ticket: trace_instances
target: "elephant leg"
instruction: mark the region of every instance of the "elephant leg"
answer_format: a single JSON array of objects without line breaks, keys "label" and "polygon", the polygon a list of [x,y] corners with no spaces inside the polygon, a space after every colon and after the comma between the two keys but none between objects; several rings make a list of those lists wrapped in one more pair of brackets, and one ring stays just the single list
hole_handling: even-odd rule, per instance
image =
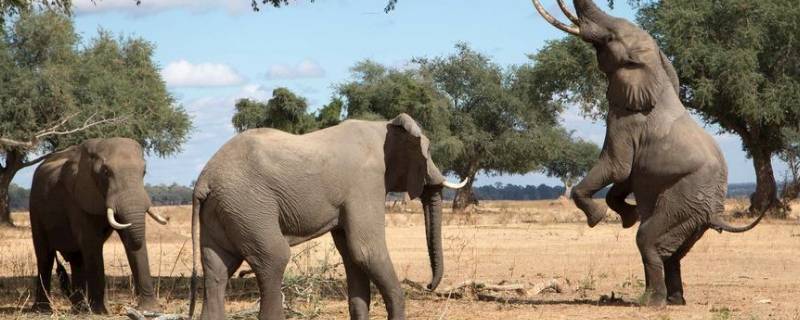
[{"label": "elephant leg", "polygon": [[102,254],[102,242],[98,242],[91,246],[87,246],[85,250],[82,250],[83,260],[85,269],[83,273],[86,278],[86,285],[89,305],[93,314],[108,314],[104,298],[106,281],[104,271],[104,262]]},{"label": "elephant leg", "polygon": [[291,254],[289,244],[282,234],[276,216],[275,221],[263,230],[259,230],[255,233],[247,234],[243,237],[246,245],[242,250],[242,254],[255,273],[261,294],[259,320],[285,320],[283,309],[283,297],[281,291],[283,275]]},{"label": "elephant leg", "polygon": [[627,196],[631,193],[631,183],[629,179],[622,182],[613,184],[606,196],[606,202],[611,209],[620,215],[623,228],[630,228],[638,221],[639,216],[636,210],[636,206],[627,203],[626,200]]},{"label": "elephant leg", "polygon": [[346,206],[344,231],[351,259],[356,265],[367,273],[371,281],[376,284],[386,305],[388,319],[394,320],[405,319],[405,310],[404,294],[392,264],[385,241],[385,219],[382,211],[383,207],[382,198],[381,201],[373,204],[368,201],[355,202]]},{"label": "elephant leg", "polygon": [[666,302],[666,289],[664,277],[664,265],[662,257],[659,253],[658,246],[658,240],[663,233],[666,226],[660,216],[654,215],[641,224],[637,233],[636,240],[643,262],[646,282],[646,286],[643,300],[645,305],[654,306],[663,306]]},{"label": "elephant leg", "polygon": [[38,275],[35,280],[35,286],[36,290],[35,299],[33,306],[33,310],[39,312],[52,312],[50,301],[52,270],[56,252],[49,245],[42,235],[34,233],[33,237],[35,253],[37,261],[37,267]]},{"label": "elephant leg", "polygon": [[86,296],[87,289],[86,274],[86,268],[83,260],[83,256],[81,252],[75,252],[63,253],[62,254],[69,264],[71,271],[71,284],[70,289],[72,290],[68,293],[73,311],[79,313],[89,312],[90,308]]},{"label": "elephant leg", "polygon": [[242,258],[223,249],[211,241],[205,241],[202,245],[202,260],[204,287],[203,292],[203,301],[201,319],[225,319],[225,308],[224,304],[226,287],[229,279],[239,267],[242,262]]},{"label": "elephant leg", "polygon": [[667,303],[671,305],[685,305],[686,303],[683,297],[683,291],[681,275],[680,259],[676,259],[674,256],[664,261],[666,286],[667,292]]},{"label": "elephant leg", "polygon": [[352,320],[364,320],[369,319],[368,315],[371,296],[370,289],[370,283],[369,276],[358,266],[354,262],[348,248],[346,237],[343,230],[338,229],[331,232],[336,247],[342,258],[346,273],[348,296],[349,313]]},{"label": "elephant leg", "polygon": [[126,253],[133,277],[135,288],[135,293],[138,299],[137,310],[152,311],[159,312],[161,308],[156,297],[152,278],[150,273],[146,241],[143,241],[141,247],[136,250],[126,249]]}]

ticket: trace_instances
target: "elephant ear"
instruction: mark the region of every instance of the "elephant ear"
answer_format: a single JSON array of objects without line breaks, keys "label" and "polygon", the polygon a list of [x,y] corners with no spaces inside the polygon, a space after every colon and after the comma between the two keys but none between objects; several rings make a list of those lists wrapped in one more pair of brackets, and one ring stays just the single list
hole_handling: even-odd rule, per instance
[{"label": "elephant ear", "polygon": [[[404,113],[402,113],[389,122],[391,125],[402,128],[405,132],[402,145],[405,147],[400,150],[403,154],[400,158],[404,160],[398,161],[395,165],[404,167],[400,171],[404,173],[404,187],[410,198],[413,199],[420,196],[426,183],[429,183],[430,169],[429,163],[431,163],[429,151],[429,141],[422,133],[421,129],[414,119]],[[433,169],[439,171],[434,167]]]},{"label": "elephant ear", "polygon": [[676,93],[676,94],[680,95],[680,88],[679,79],[676,71],[674,67],[670,61],[663,52],[664,51],[659,50],[660,58],[663,69],[665,70]]},{"label": "elephant ear", "polygon": [[94,178],[96,170],[95,166],[102,163],[102,159],[98,159],[92,151],[97,141],[90,140],[76,147],[69,159],[62,169],[60,178],[70,197],[83,211],[93,214],[101,215],[105,213],[105,197],[98,187],[96,178]]}]

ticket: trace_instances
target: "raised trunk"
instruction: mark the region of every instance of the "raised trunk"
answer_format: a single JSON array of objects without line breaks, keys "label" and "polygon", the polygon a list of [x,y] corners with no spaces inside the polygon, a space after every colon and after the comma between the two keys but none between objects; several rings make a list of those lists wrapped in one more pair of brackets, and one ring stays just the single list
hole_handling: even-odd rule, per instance
[{"label": "raised trunk", "polygon": [[432,279],[428,287],[431,290],[435,289],[439,284],[442,278],[444,268],[442,242],[442,187],[438,186],[426,186],[421,196],[425,220],[427,245],[432,273]]},{"label": "raised trunk", "polygon": [[754,148],[750,149],[756,174],[756,189],[751,198],[751,202],[750,211],[752,215],[757,215],[764,211],[779,211],[774,209],[780,208],[780,202],[777,197],[777,187],[771,162],[771,157],[772,153],[766,150]]}]

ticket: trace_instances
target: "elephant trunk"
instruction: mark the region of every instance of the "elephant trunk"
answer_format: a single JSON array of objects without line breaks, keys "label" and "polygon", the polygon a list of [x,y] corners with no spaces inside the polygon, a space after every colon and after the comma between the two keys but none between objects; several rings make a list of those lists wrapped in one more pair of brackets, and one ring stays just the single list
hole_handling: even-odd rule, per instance
[{"label": "elephant trunk", "polygon": [[442,244],[442,186],[426,186],[420,198],[423,204],[426,232],[427,245],[430,261],[432,273],[432,279],[427,289],[434,290],[439,284],[443,275],[444,266]]},{"label": "elephant trunk", "polygon": [[109,208],[115,208],[115,216],[121,224],[130,224],[130,226],[122,230],[118,230],[126,248],[130,250],[138,250],[142,245],[145,240],[145,215],[151,205],[150,199],[143,189],[141,190],[131,190],[109,198]]}]

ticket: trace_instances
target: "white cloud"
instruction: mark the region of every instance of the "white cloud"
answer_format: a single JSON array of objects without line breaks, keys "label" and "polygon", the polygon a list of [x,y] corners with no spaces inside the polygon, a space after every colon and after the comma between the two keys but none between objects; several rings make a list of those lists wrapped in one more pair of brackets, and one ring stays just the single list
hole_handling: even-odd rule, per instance
[{"label": "white cloud", "polygon": [[229,66],[224,64],[206,63],[193,64],[185,60],[178,61],[169,63],[162,71],[162,76],[169,86],[176,87],[214,87],[240,85],[244,80],[243,77],[237,73],[234,69]]},{"label": "white cloud", "polygon": [[324,69],[316,62],[310,59],[306,59],[295,65],[283,64],[275,64],[269,67],[267,71],[267,78],[272,79],[288,79],[311,78],[319,78],[325,75]]},{"label": "white cloud", "polygon": [[77,15],[94,14],[109,12],[124,12],[133,16],[141,16],[159,13],[164,11],[173,10],[187,10],[197,13],[220,9],[224,9],[230,14],[238,14],[250,10],[250,2],[241,0],[144,0],[137,6],[135,0],[97,0],[93,2],[92,0],[75,0],[73,3],[73,10]]}]

